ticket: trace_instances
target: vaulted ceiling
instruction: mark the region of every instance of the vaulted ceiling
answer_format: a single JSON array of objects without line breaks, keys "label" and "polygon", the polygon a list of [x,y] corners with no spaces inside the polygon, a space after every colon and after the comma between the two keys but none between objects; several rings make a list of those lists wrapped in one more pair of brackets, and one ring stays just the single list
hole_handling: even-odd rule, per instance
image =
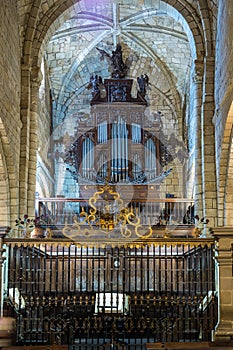
[{"label": "vaulted ceiling", "polygon": [[147,98],[150,105],[157,110],[166,109],[176,117],[181,114],[182,105],[188,90],[191,61],[195,56],[194,40],[186,22],[179,12],[169,5],[161,1],[130,1],[124,0],[120,2],[103,0],[97,3],[92,1],[80,1],[70,12],[68,17],[52,36],[46,49],[46,58],[48,66],[53,100],[55,124],[61,122],[66,116],[71,107],[78,101],[80,110],[85,110],[91,98],[91,92],[86,89],[90,76],[96,73],[107,79],[110,75],[109,66],[107,60],[102,58],[99,52],[96,48],[100,48],[110,54],[119,42],[122,46],[124,59],[131,62],[128,77],[135,79],[142,74],[147,73],[150,79],[150,87]]},{"label": "vaulted ceiling", "polygon": [[130,58],[131,63],[128,75],[135,80],[140,74],[147,73],[150,79],[150,90],[147,97],[150,106],[164,113],[168,112],[175,120],[180,119],[183,113],[183,107],[187,99],[191,65],[194,60],[203,60],[204,56],[213,56],[215,44],[217,0],[87,0],[17,0],[20,26],[22,54],[22,63],[26,64],[32,62],[33,67],[38,67],[42,56],[46,51],[45,59],[49,68],[50,87],[52,96],[54,125],[59,124],[78,101],[79,109],[85,110],[88,102],[91,97],[91,93],[85,89],[90,77],[93,73],[100,74],[103,78],[109,77],[108,64],[106,60],[102,61],[96,47],[101,48],[108,52],[113,50],[117,42],[121,43],[125,59]]}]

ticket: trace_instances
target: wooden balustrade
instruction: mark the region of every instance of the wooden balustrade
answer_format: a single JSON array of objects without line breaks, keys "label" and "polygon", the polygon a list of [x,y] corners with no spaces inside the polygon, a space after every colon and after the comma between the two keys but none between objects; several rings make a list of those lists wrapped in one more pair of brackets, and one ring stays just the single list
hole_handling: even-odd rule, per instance
[{"label": "wooden balustrade", "polygon": [[[111,215],[128,210],[132,211],[140,220],[140,225],[152,227],[158,234],[158,227],[161,232],[161,226],[171,226],[183,228],[189,228],[194,225],[194,201],[191,199],[182,198],[148,199],[149,200],[141,199],[137,200],[124,198],[123,203],[123,210],[117,207],[117,203],[105,201],[102,197],[94,203],[96,209],[95,218],[97,221],[102,214],[103,217],[106,213],[106,207]],[[75,198],[36,198],[36,216],[42,218],[43,224],[55,228],[55,226],[72,225],[74,222],[74,216],[81,225],[83,222],[83,213],[91,214],[89,210],[93,208],[92,204],[90,205],[89,199]],[[180,234],[186,236],[190,235],[187,231]],[[93,219],[93,225],[95,224],[95,220]],[[180,235],[177,231],[178,236]]]}]

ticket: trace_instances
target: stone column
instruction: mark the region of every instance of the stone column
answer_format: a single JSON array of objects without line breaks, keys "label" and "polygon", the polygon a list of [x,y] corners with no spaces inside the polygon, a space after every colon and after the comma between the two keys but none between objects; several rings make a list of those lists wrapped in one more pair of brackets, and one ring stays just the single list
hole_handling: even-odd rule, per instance
[{"label": "stone column", "polygon": [[215,166],[215,156],[214,127],[212,120],[214,113],[214,61],[213,57],[207,57],[203,60],[196,60],[195,62],[193,77],[193,81],[191,93],[193,96],[193,111],[191,117],[195,119],[194,129],[195,131],[195,213],[210,220],[210,226],[216,226],[217,210],[217,204]]},{"label": "stone column", "polygon": [[26,64],[22,64],[21,69],[21,116],[22,126],[20,140],[20,155],[19,178],[19,196],[20,200],[19,205],[19,215],[27,214],[27,202],[28,182],[29,184],[28,177],[29,153],[29,150],[30,120],[30,66]]},{"label": "stone column", "polygon": [[41,71],[39,67],[34,67],[31,71],[30,91],[31,95],[30,114],[30,122],[29,145],[29,157],[30,161],[28,164],[28,176],[27,199],[27,212],[32,218],[35,214],[35,202],[36,180],[37,153],[38,141],[38,117],[39,119],[38,111],[38,107],[39,89],[42,79],[42,75]]},{"label": "stone column", "polygon": [[204,74],[203,87],[202,106],[201,121],[201,129],[202,157],[201,155],[202,163],[202,195],[203,209],[202,216],[209,219],[211,227],[217,226],[217,205],[216,182],[215,150],[215,133],[214,126],[212,122],[214,111],[214,66],[215,62],[213,57],[206,57],[204,63],[205,70]]},{"label": "stone column", "polygon": [[194,132],[195,134],[195,185],[194,183],[195,189],[195,213],[201,215],[203,210],[202,195],[203,191],[202,186],[202,144],[201,129],[202,131],[201,122],[201,115],[202,95],[202,91],[203,75],[204,65],[202,60],[196,60],[195,63],[193,75],[193,82],[192,89],[191,93],[193,94],[193,107],[192,118],[195,118]]},{"label": "stone column", "polygon": [[215,340],[224,341],[228,341],[232,339],[233,335],[233,227],[219,227],[214,229],[214,235],[218,242],[216,250],[217,254],[216,259],[218,264],[219,284],[219,307],[218,324],[215,330],[214,335]]},{"label": "stone column", "polygon": [[22,125],[20,145],[21,145],[20,152],[19,187],[20,195],[19,193],[20,203],[19,215],[27,214],[34,217],[35,186],[36,178],[36,161],[37,139],[37,122],[38,114],[37,116],[39,87],[41,81],[42,75],[39,67],[30,68],[32,67],[28,64],[22,64],[21,69],[21,83],[22,87],[21,98],[21,117]]}]

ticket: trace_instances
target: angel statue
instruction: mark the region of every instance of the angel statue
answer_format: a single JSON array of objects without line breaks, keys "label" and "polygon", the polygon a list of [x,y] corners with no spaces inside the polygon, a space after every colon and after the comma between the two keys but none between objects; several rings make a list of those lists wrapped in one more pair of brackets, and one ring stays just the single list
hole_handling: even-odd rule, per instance
[{"label": "angel statue", "polygon": [[116,49],[117,50],[112,51],[112,53],[111,55],[104,50],[102,49],[97,48],[97,50],[101,53],[102,57],[100,58],[106,57],[109,62],[111,66],[112,72],[112,77],[115,78],[121,78],[125,77],[127,68],[127,66],[124,62],[122,56],[122,48],[120,44],[117,44]]},{"label": "angel statue", "polygon": [[149,84],[149,79],[148,75],[144,74],[144,76],[142,75],[139,77],[137,77],[137,80],[139,88],[139,93],[144,97],[146,93],[146,88],[149,86],[150,82]]},{"label": "angel statue", "polygon": [[102,83],[102,77],[97,75],[93,76],[93,74],[90,78],[89,85],[88,83],[87,89],[92,89],[92,94],[93,96],[97,94],[99,91],[100,93],[100,86]]}]

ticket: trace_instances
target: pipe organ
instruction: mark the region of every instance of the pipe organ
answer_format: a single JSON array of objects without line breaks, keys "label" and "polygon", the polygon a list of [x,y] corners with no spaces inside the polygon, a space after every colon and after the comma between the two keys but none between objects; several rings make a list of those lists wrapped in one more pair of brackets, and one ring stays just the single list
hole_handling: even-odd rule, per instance
[{"label": "pipe organ", "polygon": [[[65,161],[68,165],[71,172],[79,183],[80,187],[87,184],[96,186],[96,184],[107,182],[111,184],[124,185],[130,183],[137,187],[140,198],[145,191],[144,185],[148,182],[153,183],[161,173],[166,162],[166,148],[160,139],[160,125],[157,119],[152,120],[147,118],[145,111],[147,104],[146,100],[140,95],[135,98],[131,97],[131,90],[133,81],[129,79],[106,79],[104,83],[106,94],[104,99],[98,93],[94,95],[91,105],[90,116],[84,121],[80,121],[76,138],[67,151]],[[119,94],[116,101],[116,96],[111,99],[109,95],[117,92],[113,89],[116,88]],[[122,98],[120,92],[126,92]],[[125,191],[123,186],[121,192]],[[158,189],[157,183],[155,188]]]},{"label": "pipe organ", "polygon": [[[129,212],[127,218],[135,216],[140,224],[147,226],[155,223],[163,211],[160,207],[153,213],[154,219],[150,218],[148,212],[152,212],[145,203],[148,197],[153,198],[160,198],[160,184],[165,176],[169,175],[170,171],[164,169],[168,159],[166,145],[161,141],[163,134],[161,127],[160,114],[148,115],[146,96],[141,92],[146,90],[141,86],[135,98],[132,94],[133,79],[125,79],[125,72],[121,71],[123,64],[113,72],[111,79],[91,79],[92,91],[92,99],[90,103],[90,113],[86,119],[82,118],[78,123],[77,132],[73,141],[67,150],[64,161],[67,165],[67,169],[79,184],[79,197],[86,199],[95,198],[96,194],[101,192],[104,185],[109,185],[112,190],[107,194],[101,194],[105,201],[112,205],[115,199],[108,194],[112,191],[124,201],[124,209],[134,208],[134,213]],[[86,212],[81,213],[91,219],[92,224],[96,223],[96,217],[93,221],[93,206],[89,204]],[[143,204],[140,208],[138,200],[142,200]],[[109,223],[108,227],[114,227],[118,226]],[[140,79],[140,84],[148,82]],[[147,214],[142,214],[146,206]],[[108,213],[104,210],[105,218]],[[152,185],[149,190],[148,184]],[[111,219],[113,214],[109,213]]]}]

